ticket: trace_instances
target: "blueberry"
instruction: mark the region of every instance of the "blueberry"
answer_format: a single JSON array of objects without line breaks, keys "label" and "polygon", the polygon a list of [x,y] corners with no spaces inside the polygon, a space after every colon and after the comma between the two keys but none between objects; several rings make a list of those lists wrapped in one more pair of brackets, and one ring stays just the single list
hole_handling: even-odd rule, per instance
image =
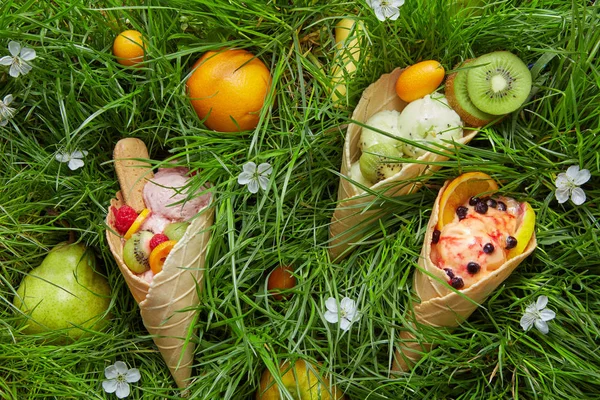
[{"label": "blueberry", "polygon": [[455,276],[452,269],[450,268],[444,268],[444,270],[448,276],[448,277],[452,279],[452,278],[456,277]]},{"label": "blueberry", "polygon": [[487,205],[492,208],[496,208],[497,206],[497,201],[493,199],[489,198],[486,202]]},{"label": "blueberry", "polygon": [[493,244],[489,243],[486,243],[483,247],[483,252],[487,254],[491,254],[494,250],[494,248]]},{"label": "blueberry", "polygon": [[475,206],[479,200],[477,197],[471,197],[469,200],[469,205],[471,206]]},{"label": "blueberry", "polygon": [[488,206],[484,201],[480,201],[474,206],[475,211],[481,214],[485,214],[488,210]]},{"label": "blueberry", "polygon": [[475,274],[479,272],[481,267],[480,266],[478,263],[474,262],[469,262],[467,265],[467,271],[471,274]]},{"label": "blueberry", "polygon": [[508,236],[506,240],[506,249],[511,249],[517,246],[517,239],[511,236]]},{"label": "blueberry", "polygon": [[451,282],[452,287],[453,287],[456,289],[462,289],[460,288],[464,287],[464,282],[462,278],[456,276],[452,278],[450,284]]},{"label": "blueberry", "polygon": [[432,244],[437,244],[439,241],[441,232],[437,229],[433,231],[432,238]]},{"label": "blueberry", "polygon": [[459,206],[456,210],[456,213],[459,218],[459,220],[466,218],[468,212],[468,208],[463,206]]},{"label": "blueberry", "polygon": [[507,207],[505,203],[501,201],[498,201],[497,203],[497,207],[499,211],[506,211],[507,209]]}]

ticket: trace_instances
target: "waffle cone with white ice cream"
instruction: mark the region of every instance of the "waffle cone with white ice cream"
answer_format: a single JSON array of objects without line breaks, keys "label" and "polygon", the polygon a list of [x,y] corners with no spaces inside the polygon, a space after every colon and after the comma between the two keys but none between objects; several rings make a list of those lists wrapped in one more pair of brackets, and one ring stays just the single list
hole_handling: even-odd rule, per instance
[{"label": "waffle cone with white ice cream", "polygon": [[394,372],[407,371],[431,349],[432,344],[419,342],[413,332],[423,325],[438,328],[454,328],[469,317],[536,247],[535,226],[535,213],[527,202],[520,203],[513,199],[492,194],[499,188],[487,174],[477,172],[464,174],[452,181],[447,182],[438,194],[427,229],[421,254],[418,263],[420,268],[415,272],[413,288],[418,298],[408,316],[413,323],[401,332],[395,359]]},{"label": "waffle cone with white ice cream", "polygon": [[[199,294],[202,290],[205,259],[214,213],[211,194],[199,194],[188,202],[184,202],[186,195],[182,192],[182,184],[187,181],[186,170],[180,168],[159,170],[154,176],[150,164],[141,161],[149,159],[147,148],[141,140],[128,138],[117,142],[114,153],[115,166],[121,189],[112,201],[106,221],[108,228],[106,234],[109,247],[128,286],[139,307],[144,325],[152,336],[178,386],[182,388],[188,386],[191,375],[195,346],[194,341],[186,339],[195,336],[192,326],[195,314],[194,308],[199,304]],[[169,223],[177,224],[187,220],[176,241],[169,240],[154,246],[155,250],[161,248],[161,244],[171,242],[170,251],[149,268],[145,259],[146,270],[140,273],[134,272],[126,262],[128,258],[124,251],[127,233],[120,232],[116,229],[119,210],[124,206],[129,206],[141,216],[146,208],[149,214],[138,228],[154,236]],[[156,263],[160,268],[153,271]]]},{"label": "waffle cone with white ice cream", "polygon": [[[442,94],[433,93],[411,103],[407,103],[400,99],[396,92],[396,83],[403,70],[398,68],[388,74],[384,74],[364,91],[360,100],[352,115],[352,119],[369,126],[374,119],[388,119],[380,125],[389,135],[372,135],[373,130],[369,130],[369,139],[365,140],[365,128],[355,123],[350,124],[347,131],[344,145],[337,206],[332,218],[330,228],[330,246],[329,251],[331,259],[339,259],[349,254],[349,247],[360,240],[367,225],[380,217],[384,211],[380,204],[383,198],[409,194],[419,189],[422,182],[419,177],[438,169],[433,163],[447,160],[449,153],[455,151],[455,145],[459,146],[467,143],[476,135],[478,131],[464,129],[459,116],[448,105]],[[380,144],[402,150],[395,157],[390,153],[388,161],[372,175],[378,182],[369,181],[361,173],[363,165],[358,164],[363,154],[369,154],[368,149],[377,149]],[[392,137],[399,136],[435,150],[434,152]],[[395,158],[410,159],[410,162],[392,163]],[[376,194],[367,192],[353,182],[357,182]],[[389,115],[397,120],[389,122]]]}]

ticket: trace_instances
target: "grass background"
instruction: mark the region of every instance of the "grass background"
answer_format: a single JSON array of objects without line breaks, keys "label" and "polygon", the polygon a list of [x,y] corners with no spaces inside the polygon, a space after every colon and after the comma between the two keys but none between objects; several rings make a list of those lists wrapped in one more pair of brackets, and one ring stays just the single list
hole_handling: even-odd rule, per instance
[{"label": "grass background", "polygon": [[[198,336],[191,396],[203,399],[253,399],[264,365],[298,357],[320,362],[350,399],[595,398],[600,397],[599,197],[600,104],[599,31],[600,7],[587,0],[490,1],[474,13],[440,0],[407,0],[397,21],[379,22],[365,2],[260,1],[127,1],[3,1],[0,5],[0,56],[8,55],[7,44],[12,39],[38,51],[32,72],[15,80],[0,68],[0,99],[12,92],[18,112],[0,134],[0,399],[73,398],[116,398],[102,392],[103,369],[119,359],[140,370],[143,379],[132,387],[131,398],[178,398],[179,394],[142,321],[105,242],[103,223],[109,201],[118,189],[111,160],[113,146],[121,137],[139,137],[147,143],[152,159],[177,158],[182,165],[204,169],[197,182],[212,181],[216,200],[216,221],[207,258],[206,285],[197,323]],[[496,50],[511,50],[538,70],[533,96],[525,106],[498,125],[483,130],[458,156],[448,161],[418,194],[387,200],[388,215],[368,229],[366,239],[348,259],[334,264],[327,257],[328,224],[335,205],[345,127],[361,92],[384,72],[425,59],[439,59],[448,71],[459,61]],[[411,280],[434,198],[444,181],[467,171],[484,171],[504,183],[502,193],[530,202],[537,213],[538,248],[465,324],[451,334],[425,329],[424,338],[439,344],[410,375],[389,378],[394,341],[404,323],[404,311],[410,300]],[[41,262],[47,251],[73,233],[93,250],[113,290],[110,329],[68,345],[51,345],[19,332],[19,318],[11,302],[22,277]],[[191,66],[205,51],[225,47],[246,48],[262,59],[271,70],[275,82],[259,126],[252,132],[225,134],[205,130],[190,106],[183,87]],[[363,59],[350,85],[347,107],[334,107],[328,96],[330,67],[334,54],[333,25],[345,15],[365,22],[370,40],[370,59]],[[140,71],[120,67],[111,54],[112,40],[123,29],[138,29],[148,37],[148,63]],[[558,204],[554,198],[555,176],[573,164],[590,170],[593,178],[584,186],[588,199],[584,205]],[[345,334],[323,319],[325,299],[347,296],[357,300],[362,318]],[[293,264],[299,281],[292,299],[275,303],[263,292],[268,271],[280,264]],[[547,295],[556,314],[547,337],[534,330],[524,333],[518,323],[527,305],[541,295]],[[236,183],[243,164],[248,161],[272,163],[273,172],[268,190],[253,195]],[[57,151],[89,150],[84,167],[73,172],[53,159]]]}]

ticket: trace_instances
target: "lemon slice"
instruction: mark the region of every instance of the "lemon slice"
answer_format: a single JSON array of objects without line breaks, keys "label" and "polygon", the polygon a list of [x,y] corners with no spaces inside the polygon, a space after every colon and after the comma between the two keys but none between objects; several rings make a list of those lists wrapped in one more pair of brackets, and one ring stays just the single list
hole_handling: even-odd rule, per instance
[{"label": "lemon slice", "polygon": [[146,208],[144,208],[137,217],[132,224],[125,234],[124,237],[126,240],[130,239],[132,235],[136,233],[140,228],[143,223],[149,215],[150,214],[150,210]]},{"label": "lemon slice", "polygon": [[522,254],[534,234],[535,223],[536,217],[533,209],[528,202],[520,203],[522,212],[517,221],[517,228],[513,236],[517,241],[517,245],[509,251],[507,258],[510,259]]}]

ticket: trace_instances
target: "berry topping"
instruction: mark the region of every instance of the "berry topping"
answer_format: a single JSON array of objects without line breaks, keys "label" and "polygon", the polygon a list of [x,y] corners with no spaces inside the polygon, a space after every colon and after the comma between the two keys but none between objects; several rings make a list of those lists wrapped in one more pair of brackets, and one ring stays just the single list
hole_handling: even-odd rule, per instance
[{"label": "berry topping", "polygon": [[169,238],[167,235],[163,234],[155,234],[150,241],[149,245],[151,250],[152,250],[161,243],[165,242],[169,240]]},{"label": "berry topping", "polygon": [[456,213],[460,221],[461,220],[465,218],[466,218],[468,212],[468,208],[463,206],[459,206],[456,210]]},{"label": "berry topping", "polygon": [[437,244],[439,241],[441,232],[437,229],[433,231],[432,238],[432,244]]},{"label": "berry topping", "polygon": [[487,205],[492,208],[496,208],[498,204],[496,200],[489,198],[486,202]]},{"label": "berry topping", "polygon": [[455,276],[451,268],[444,268],[444,270],[448,276],[448,277],[452,279],[452,278],[456,277]]},{"label": "berry topping", "polygon": [[494,247],[492,243],[486,243],[483,247],[483,252],[487,254],[491,254],[494,250]]},{"label": "berry topping", "polygon": [[480,200],[482,201],[478,201],[474,208],[477,213],[483,214],[487,213],[488,209],[488,205],[484,202],[486,201]]},{"label": "berry topping", "polygon": [[128,231],[128,230],[139,215],[136,212],[131,206],[124,205],[118,209],[113,208],[113,213],[115,217],[115,228],[119,233],[123,234]]},{"label": "berry topping", "polygon": [[512,236],[508,236],[506,240],[506,249],[511,249],[517,246],[517,239]]},{"label": "berry topping", "polygon": [[462,278],[456,276],[452,278],[450,284],[456,289],[461,289],[463,286],[464,288],[464,282]]},{"label": "berry topping", "polygon": [[501,201],[498,201],[497,206],[498,210],[501,211],[506,211],[507,209],[507,207],[505,203]]},{"label": "berry topping", "polygon": [[471,197],[469,200],[469,205],[471,206],[475,206],[479,200],[477,197]]},{"label": "berry topping", "polygon": [[479,272],[481,267],[480,266],[478,263],[474,262],[469,262],[467,265],[467,271],[471,274],[475,274]]}]

